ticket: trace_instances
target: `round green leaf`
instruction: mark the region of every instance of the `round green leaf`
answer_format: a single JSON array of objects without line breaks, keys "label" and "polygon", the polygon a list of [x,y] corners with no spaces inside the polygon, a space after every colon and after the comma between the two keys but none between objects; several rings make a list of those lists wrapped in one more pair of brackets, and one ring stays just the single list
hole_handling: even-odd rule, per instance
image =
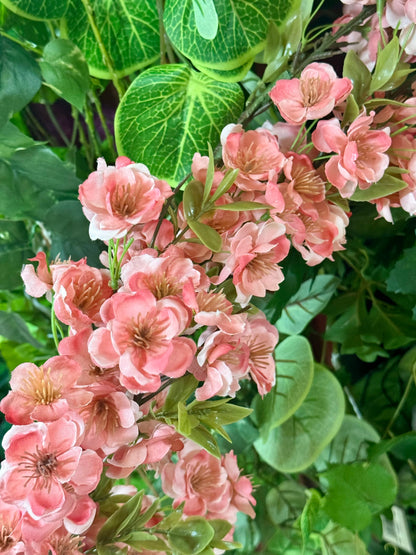
[{"label": "round green leaf", "polygon": [[207,153],[207,142],[213,145],[217,144],[222,128],[227,124],[237,119],[243,108],[244,97],[240,88],[237,84],[220,83],[190,69],[184,64],[153,67],[145,71],[135,79],[124,96],[117,110],[115,121],[115,128],[117,147],[119,152],[138,162],[146,164],[154,175],[172,182],[181,180],[190,170],[192,159],[195,152]]},{"label": "round green leaf", "polygon": [[[89,0],[96,26],[99,32],[102,43],[113,64],[115,72],[121,77],[129,74],[156,61],[160,55],[159,22],[156,2],[149,0],[113,0],[109,2],[102,0]],[[102,51],[89,21],[81,0],[72,0],[65,17],[64,30],[64,35],[77,44],[83,53],[89,65],[91,75],[105,79],[111,78],[111,74],[103,59]]]},{"label": "round green leaf", "polygon": [[0,36],[0,128],[6,123],[13,113],[18,111],[28,104],[39,89],[41,85],[41,79],[39,67],[31,55],[25,51],[22,47],[15,43]]},{"label": "round green leaf", "polygon": [[299,472],[312,464],[323,449],[336,434],[341,425],[344,414],[345,403],[342,389],[339,383],[332,373],[321,366],[316,364],[312,386],[304,401],[296,412],[280,426],[272,430],[265,441],[262,437],[254,443],[255,447],[260,456],[271,466],[280,472]]},{"label": "round green leaf", "polygon": [[88,66],[80,49],[70,41],[65,39],[55,39],[46,45],[43,52],[43,60],[39,61],[43,77],[46,83],[60,96],[73,105],[80,111],[82,111],[89,86],[89,75]]},{"label": "round green leaf", "polygon": [[292,0],[250,0],[243,2],[231,2],[227,0],[216,0],[215,5],[218,21],[218,30],[215,37],[211,40],[204,40],[199,34],[193,7],[193,0],[167,0],[165,5],[164,20],[165,29],[171,41],[177,49],[190,59],[202,71],[206,68],[228,71],[240,68],[254,57],[264,47],[270,20],[280,25],[286,20],[294,3]]},{"label": "round green leaf", "polygon": [[330,522],[320,535],[322,555],[368,555],[368,552],[364,543],[358,535],[332,522]]},{"label": "round green leaf", "polygon": [[40,20],[57,19],[64,16],[68,7],[69,0],[41,0],[43,1],[35,0],[1,0],[2,3],[9,9],[19,15],[31,19]]},{"label": "round green leaf", "polygon": [[313,365],[313,355],[308,341],[302,336],[293,336],[287,338],[277,346],[275,353],[277,376],[276,384],[268,395],[262,398],[258,394],[254,401],[254,418],[260,428],[262,436],[267,437],[267,433],[272,429],[277,427],[290,417],[301,405],[311,388],[314,370]]},{"label": "round green leaf", "polygon": [[306,501],[305,487],[304,488],[296,482],[287,480],[281,483],[278,487],[270,489],[267,494],[265,501],[268,515],[273,524],[278,525],[289,519],[296,519],[302,511]]},{"label": "round green leaf", "polygon": [[171,546],[174,550],[178,550],[180,554],[191,555],[200,553],[207,547],[214,536],[214,530],[205,519],[198,517],[190,517],[185,521],[180,522],[168,532],[168,539]]}]

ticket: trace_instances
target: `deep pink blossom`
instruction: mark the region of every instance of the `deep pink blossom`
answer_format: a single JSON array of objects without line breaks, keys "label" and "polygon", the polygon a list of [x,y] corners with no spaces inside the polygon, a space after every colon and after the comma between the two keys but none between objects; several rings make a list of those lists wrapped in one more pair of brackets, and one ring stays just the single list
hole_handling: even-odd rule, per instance
[{"label": "deep pink blossom", "polygon": [[302,72],[300,78],[278,80],[270,93],[271,99],[277,106],[283,118],[291,124],[299,124],[312,119],[319,119],[327,115],[339,104],[348,97],[352,89],[352,81],[347,78],[338,78],[333,68],[328,64],[315,62],[307,66]]}]

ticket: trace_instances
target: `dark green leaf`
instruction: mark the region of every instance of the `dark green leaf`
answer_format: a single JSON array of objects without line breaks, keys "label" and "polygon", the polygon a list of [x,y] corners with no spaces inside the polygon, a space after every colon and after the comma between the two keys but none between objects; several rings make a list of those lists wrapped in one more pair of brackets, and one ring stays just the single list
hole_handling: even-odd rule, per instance
[{"label": "dark green leaf", "polygon": [[322,475],[328,483],[328,491],[324,499],[323,508],[330,518],[342,525],[353,530],[362,530],[370,524],[372,516],[393,503],[397,492],[397,483],[393,475],[381,465],[364,462],[357,462],[346,465],[336,465]]},{"label": "dark green leaf", "polygon": [[40,70],[33,57],[17,44],[1,36],[0,37],[0,127],[4,126],[14,112],[18,111],[28,104],[39,89],[41,85],[41,81]]},{"label": "dark green leaf", "polygon": [[117,110],[115,122],[116,141],[119,152],[136,161],[146,164],[154,175],[172,182],[178,181],[185,177],[190,170],[192,159],[195,152],[207,153],[207,143],[217,144],[222,128],[227,124],[237,119],[243,108],[243,95],[239,85],[219,83],[180,64],[154,67],[144,72],[135,79],[124,96]]},{"label": "dark green leaf", "polygon": [[409,432],[386,440],[380,441],[377,443],[370,446],[368,450],[369,457],[371,461],[378,459],[383,453],[390,452],[402,459],[416,459],[416,432]]},{"label": "dark green leaf", "polygon": [[68,7],[68,0],[41,0],[43,1],[35,0],[1,0],[9,9],[22,16],[31,19],[36,19],[45,20],[52,19],[58,19],[65,15],[65,13]]},{"label": "dark green leaf", "polygon": [[214,529],[210,526],[209,521],[201,517],[196,516],[187,518],[185,521],[179,523],[169,531],[167,535],[170,545],[181,554],[188,555],[192,555],[200,553],[209,545],[214,535]]},{"label": "dark green leaf", "polygon": [[416,294],[416,280],[414,279],[415,275],[416,261],[416,245],[403,251],[403,255],[394,265],[386,281],[387,289],[396,293],[408,294],[412,295]]},{"label": "dark green leaf", "polygon": [[255,447],[260,456],[271,466],[281,472],[299,472],[312,464],[319,454],[335,435],[339,429],[344,415],[344,398],[342,389],[338,381],[331,372],[320,366],[316,365],[311,389],[303,402],[295,413],[281,425],[271,431],[266,440],[260,439],[255,442]]},{"label": "dark green leaf", "polygon": [[255,420],[260,428],[262,436],[266,438],[270,430],[280,425],[291,416],[301,405],[311,388],[314,370],[312,350],[307,339],[301,336],[292,336],[279,343],[275,351],[277,375],[276,385],[272,389],[263,399],[257,394],[254,402]]},{"label": "dark green leaf", "polygon": [[65,39],[54,39],[45,46],[43,53],[43,58],[40,62],[40,66],[44,80],[57,94],[76,107],[79,111],[83,110],[86,96],[89,86],[89,75],[88,66],[80,49],[70,41]]},{"label": "dark green leaf", "polygon": [[276,326],[280,332],[290,335],[295,335],[301,333],[309,322],[319,313],[323,310],[335,292],[340,280],[333,275],[319,275],[314,279],[310,279],[303,283],[295,295],[290,298],[288,303],[284,309],[280,318],[277,322]]},{"label": "dark green leaf", "polygon": [[43,345],[38,342],[31,334],[25,322],[18,314],[0,311],[0,334],[8,339],[17,343],[28,343],[38,349],[43,349]]},{"label": "dark green leaf", "polygon": [[23,264],[27,263],[27,259],[35,255],[29,245],[29,240],[26,228],[23,222],[6,220],[0,220],[0,290],[17,288],[23,284],[20,274],[22,269]]},{"label": "dark green leaf", "polygon": [[[91,11],[103,45],[112,62],[114,69],[118,76],[125,76],[156,61],[160,54],[159,23],[156,2],[148,0],[113,0],[109,2],[102,0],[90,0]],[[111,73],[104,60],[99,44],[89,21],[81,0],[71,0],[65,17],[64,36],[68,38],[80,48],[88,63],[91,75],[103,79],[111,79]]]},{"label": "dark green leaf", "polygon": [[369,95],[369,91],[371,80],[371,74],[367,67],[360,59],[354,50],[352,49],[348,51],[344,61],[343,72],[343,77],[347,77],[353,82],[353,92],[352,92],[359,108]]}]

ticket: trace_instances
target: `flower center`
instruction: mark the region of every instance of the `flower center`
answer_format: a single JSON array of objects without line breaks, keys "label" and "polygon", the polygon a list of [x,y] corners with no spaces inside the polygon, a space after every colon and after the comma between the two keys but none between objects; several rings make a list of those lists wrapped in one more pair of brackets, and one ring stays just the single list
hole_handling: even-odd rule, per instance
[{"label": "flower center", "polygon": [[58,538],[54,538],[50,541],[50,545],[54,550],[57,555],[72,555],[80,550],[81,546],[81,538],[78,536],[72,537],[69,535],[62,537]]},{"label": "flower center", "polygon": [[317,77],[311,77],[311,78],[300,80],[300,92],[302,97],[303,103],[305,107],[310,107],[316,104],[324,97],[328,94],[331,88],[331,81],[325,81]]},{"label": "flower center", "polygon": [[147,287],[158,300],[171,295],[176,295],[180,291],[179,282],[177,279],[175,280],[163,273],[158,274],[150,275],[146,277],[145,283]]},{"label": "flower center", "polygon": [[197,293],[197,300],[198,306],[200,311],[212,312],[219,311],[224,312],[227,314],[231,314],[232,310],[232,305],[227,299],[225,295],[221,292],[217,293],[201,291]]},{"label": "flower center", "polygon": [[314,170],[309,170],[299,165],[294,165],[292,172],[295,190],[301,195],[312,197],[318,197],[323,200],[325,196],[325,183]]},{"label": "flower center", "polygon": [[132,215],[138,211],[139,205],[139,190],[133,191],[130,183],[126,184],[117,184],[111,198],[111,205],[113,213],[121,217],[127,217]]},{"label": "flower center", "polygon": [[252,281],[263,278],[270,272],[271,268],[274,268],[276,259],[274,251],[269,251],[269,252],[258,254],[248,263],[246,268],[249,272],[251,276]]},{"label": "flower center", "polygon": [[218,474],[211,469],[206,466],[207,465],[202,465],[191,477],[190,482],[193,489],[196,492],[203,495],[205,494],[209,494],[213,488],[217,487],[219,483],[219,479]]},{"label": "flower center", "polygon": [[29,375],[23,381],[22,393],[32,398],[36,405],[48,405],[62,397],[62,389],[57,383],[53,381],[50,375],[50,369],[45,370],[41,367],[30,371]]},{"label": "flower center", "polygon": [[33,487],[35,489],[41,489],[45,488],[50,492],[51,484],[51,480],[58,465],[58,461],[54,452],[42,451],[37,448],[36,453],[30,453],[26,452],[21,457],[21,461],[19,465],[26,474],[23,476],[27,479],[24,485],[25,486],[32,480],[36,481]]},{"label": "flower center", "polygon": [[15,543],[15,541],[12,536],[13,531],[9,526],[2,524],[0,531],[0,553],[6,551],[12,547]]}]

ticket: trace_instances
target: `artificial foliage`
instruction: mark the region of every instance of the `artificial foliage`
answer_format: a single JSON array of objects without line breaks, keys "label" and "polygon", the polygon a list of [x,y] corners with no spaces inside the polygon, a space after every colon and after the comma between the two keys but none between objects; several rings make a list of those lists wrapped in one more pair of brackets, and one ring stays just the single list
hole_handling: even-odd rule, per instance
[{"label": "artificial foliage", "polygon": [[222,553],[280,555],[415,553],[416,439],[414,412],[416,400],[416,80],[416,13],[414,0],[309,1],[145,0],[0,0],[0,362],[2,461],[0,471],[0,552],[11,555],[116,554],[218,555]]}]

